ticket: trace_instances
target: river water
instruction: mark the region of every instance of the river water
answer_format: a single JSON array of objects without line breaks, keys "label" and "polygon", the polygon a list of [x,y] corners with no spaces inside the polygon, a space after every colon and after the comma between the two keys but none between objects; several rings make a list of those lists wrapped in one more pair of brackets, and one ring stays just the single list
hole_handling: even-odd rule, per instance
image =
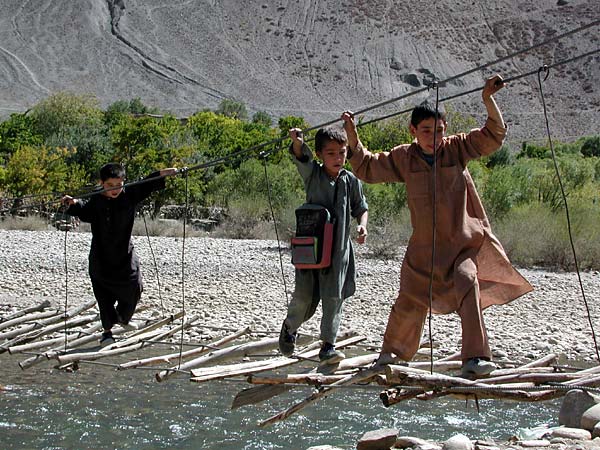
[{"label": "river water", "polygon": [[154,379],[155,370],[115,371],[112,367],[86,364],[77,372],[67,373],[53,369],[50,365],[37,366],[22,372],[17,363],[20,358],[3,354],[0,358],[1,375],[0,380],[0,446],[4,449],[150,449],[167,448],[190,449],[305,449],[311,446],[330,444],[345,449],[356,448],[356,442],[367,431],[382,428],[397,428],[401,434],[441,441],[457,433],[464,433],[472,439],[483,438],[506,440],[519,429],[556,424],[560,401],[535,404],[482,400],[479,413],[472,401],[467,404],[462,400],[444,399],[425,401],[411,400],[386,409],[378,398],[380,389],[364,388],[339,390],[284,421],[266,428],[259,427],[257,423],[311,394],[311,388],[298,388],[259,405],[248,406],[232,411],[230,405],[235,394],[250,385],[245,383],[228,381],[194,384],[184,375],[159,384]]}]

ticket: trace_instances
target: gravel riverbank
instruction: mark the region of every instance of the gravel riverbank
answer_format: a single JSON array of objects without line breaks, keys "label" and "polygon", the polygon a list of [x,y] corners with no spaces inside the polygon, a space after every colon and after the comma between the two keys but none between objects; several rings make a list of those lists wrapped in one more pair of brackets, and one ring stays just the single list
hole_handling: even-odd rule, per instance
[{"label": "gravel riverbank", "polygon": [[[259,329],[279,330],[286,311],[286,298],[276,241],[214,239],[192,237],[185,240],[185,293],[187,314],[202,314],[204,325],[238,327],[246,325]],[[535,269],[519,269],[532,284],[535,291],[507,305],[489,308],[485,314],[491,345],[498,360],[527,362],[552,352],[561,355],[562,362],[583,365],[595,365],[594,344],[576,273],[557,273]],[[54,231],[28,231],[0,230],[0,316],[21,309],[47,299],[61,308],[65,300],[65,233]],[[368,257],[368,245],[358,250],[357,259],[358,277],[356,294],[346,302],[342,329],[352,329],[367,335],[369,344],[376,348],[380,344],[389,311],[398,291],[401,259],[381,260]],[[152,237],[151,242],[160,275],[164,307],[171,313],[180,309],[182,298],[182,238]],[[87,257],[91,235],[83,232],[71,232],[67,235],[68,299],[71,306],[94,299],[87,273]],[[434,317],[432,325],[434,345],[438,354],[443,355],[459,350],[460,323],[456,314]],[[143,266],[145,289],[141,303],[156,311],[161,308],[154,266],[146,236],[136,236],[134,241]],[[591,309],[592,323],[600,324],[600,279],[597,271],[581,274],[586,297]],[[293,290],[294,275],[288,250],[284,248],[283,265],[288,294]],[[318,336],[320,311],[301,330]]]}]

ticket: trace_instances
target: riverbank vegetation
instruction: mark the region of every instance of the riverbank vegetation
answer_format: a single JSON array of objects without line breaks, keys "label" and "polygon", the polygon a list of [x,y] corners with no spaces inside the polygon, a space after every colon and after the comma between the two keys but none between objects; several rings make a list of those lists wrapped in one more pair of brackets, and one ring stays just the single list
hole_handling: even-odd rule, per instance
[{"label": "riverbank vegetation", "polygon": [[[57,210],[56,200],[63,193],[75,194],[88,191],[96,184],[98,167],[109,161],[118,161],[126,165],[128,181],[134,181],[157,169],[165,167],[194,167],[216,161],[208,167],[188,172],[187,179],[182,176],[168,178],[166,189],[153,197],[146,209],[154,219],[149,225],[156,233],[171,234],[178,227],[157,224],[160,218],[178,219],[177,215],[167,217],[164,212],[167,205],[188,205],[201,216],[190,214],[192,218],[217,223],[211,235],[238,238],[274,238],[273,215],[282,239],[287,239],[294,228],[294,210],[304,199],[303,186],[287,154],[287,130],[293,126],[307,128],[311,126],[301,117],[283,117],[276,123],[263,111],[250,116],[243,104],[230,100],[223,101],[216,111],[203,110],[186,119],[180,119],[143,104],[139,99],[117,101],[103,110],[95,97],[62,92],[48,97],[23,114],[13,114],[0,124],[0,208],[7,228],[24,222],[9,217],[36,212],[50,214]],[[468,164],[496,233],[514,262],[523,266],[540,266],[571,270],[573,265],[564,204],[550,149],[547,145],[524,142],[517,148],[505,145],[493,155]],[[587,136],[568,143],[555,143],[556,162],[568,201],[574,244],[577,251],[580,268],[600,270],[600,136]],[[406,207],[406,193],[403,184],[364,185],[370,208],[369,250],[376,256],[393,256],[399,247],[406,244],[410,231],[410,221]],[[360,126],[361,139],[373,151],[384,151],[398,144],[410,142],[406,115]],[[449,110],[449,133],[464,132],[478,125],[475,120]],[[267,142],[275,142],[256,151],[244,151]],[[261,151],[269,154],[265,159],[258,155]]]}]

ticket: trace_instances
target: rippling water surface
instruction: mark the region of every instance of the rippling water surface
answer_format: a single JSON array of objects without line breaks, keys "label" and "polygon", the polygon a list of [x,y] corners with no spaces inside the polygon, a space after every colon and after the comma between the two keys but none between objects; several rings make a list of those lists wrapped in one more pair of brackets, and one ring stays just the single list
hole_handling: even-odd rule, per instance
[{"label": "rippling water surface", "polygon": [[154,382],[154,371],[143,370],[115,371],[109,367],[86,364],[76,373],[59,372],[46,365],[34,367],[23,373],[17,364],[19,357],[0,355],[1,383],[5,388],[0,393],[0,434],[3,448],[91,449],[126,448],[144,449],[165,448],[193,449],[305,449],[311,446],[330,444],[346,449],[355,448],[357,440],[367,431],[379,428],[398,428],[402,435],[411,435],[433,440],[442,440],[460,432],[472,438],[492,438],[505,440],[520,428],[530,428],[548,423],[555,426],[560,402],[533,404],[481,400],[479,414],[473,402],[449,399],[424,401],[413,400],[388,408],[383,407],[378,397],[379,389],[367,388],[340,390],[282,422],[266,428],[259,428],[256,424],[310,394],[310,388],[299,388],[259,405],[230,410],[231,402],[236,393],[249,385],[236,382],[191,383],[184,375],[161,383]]}]

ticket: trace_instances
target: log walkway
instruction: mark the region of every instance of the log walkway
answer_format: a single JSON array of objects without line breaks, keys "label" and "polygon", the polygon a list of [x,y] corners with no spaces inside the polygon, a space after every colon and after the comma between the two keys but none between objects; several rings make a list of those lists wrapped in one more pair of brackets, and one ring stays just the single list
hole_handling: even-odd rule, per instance
[{"label": "log walkway", "polygon": [[[198,316],[186,317],[183,311],[161,318],[136,318],[137,330],[128,332],[117,326],[113,330],[117,342],[103,348],[97,344],[102,332],[94,300],[65,312],[53,308],[46,302],[0,318],[0,353],[27,357],[17,362],[23,371],[43,362],[54,362],[56,369],[77,370],[82,363],[111,365],[115,370],[154,369],[157,382],[163,382],[174,376],[187,376],[191,382],[202,383],[218,380],[239,380],[251,385],[234,396],[231,407],[238,408],[262,402],[300,386],[311,389],[312,393],[302,400],[258,424],[264,427],[284,419],[344,387],[381,386],[379,397],[386,407],[411,399],[428,400],[448,396],[471,399],[494,399],[531,402],[551,400],[562,396],[571,389],[600,390],[600,366],[576,369],[557,365],[558,355],[550,354],[527,364],[505,363],[485,378],[473,380],[460,377],[460,354],[455,354],[431,361],[414,361],[404,365],[375,366],[377,353],[364,353],[366,347],[361,344],[366,338],[355,333],[346,333],[339,337],[336,347],[345,350],[350,357],[335,365],[320,366],[318,360],[320,342],[313,337],[300,335],[297,353],[289,358],[278,354],[278,332],[254,330],[247,327],[236,330],[217,329],[202,325]],[[193,329],[197,332],[205,329],[213,335],[223,335],[206,342],[192,342],[182,336]],[[151,347],[156,356],[122,361],[125,355]],[[165,344],[171,353],[159,353]]]}]

